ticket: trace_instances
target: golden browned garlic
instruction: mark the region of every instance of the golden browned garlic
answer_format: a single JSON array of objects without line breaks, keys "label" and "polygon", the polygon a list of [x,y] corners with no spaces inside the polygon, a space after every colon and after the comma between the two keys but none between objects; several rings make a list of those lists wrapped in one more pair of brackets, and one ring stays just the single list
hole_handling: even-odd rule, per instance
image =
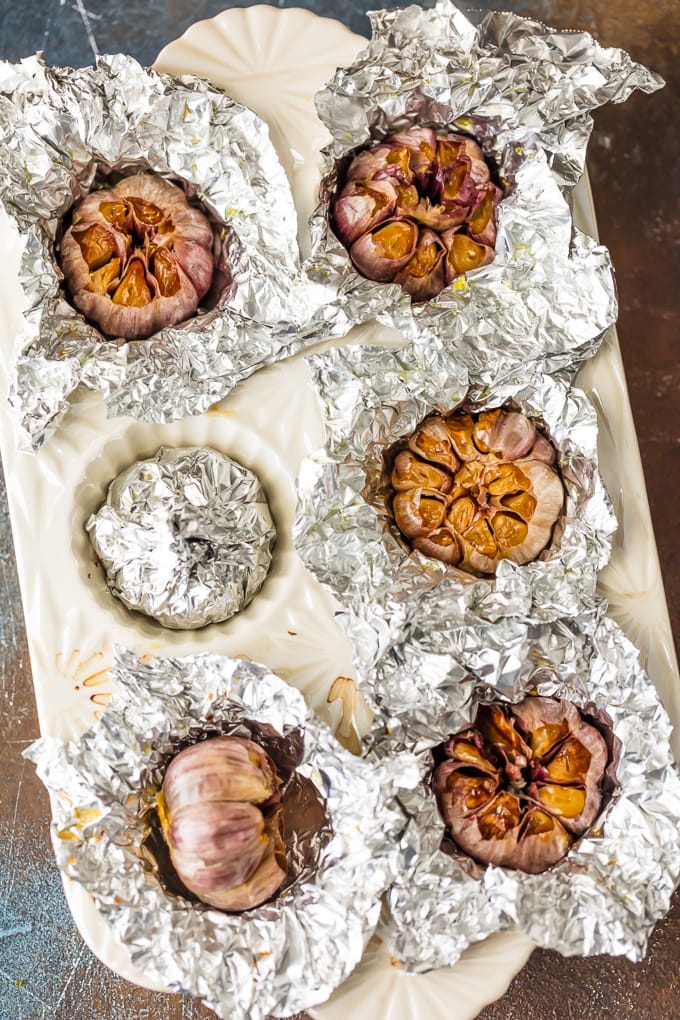
[{"label": "golden browned garlic", "polygon": [[445,417],[434,415],[426,419],[396,454],[390,453],[391,508],[397,527],[413,549],[477,575],[493,575],[503,558],[521,565],[534,560],[549,543],[564,502],[564,487],[554,464],[555,449],[526,416],[516,411],[496,409],[474,414],[455,412]]},{"label": "golden browned garlic", "polygon": [[358,153],[348,166],[344,184],[333,200],[332,219],[335,234],[348,250],[356,271],[370,280],[399,283],[415,301],[430,300],[459,275],[490,263],[494,257],[496,237],[496,209],[502,197],[502,190],[491,181],[489,168],[478,142],[462,134],[436,134],[432,128],[413,128],[391,136]]},{"label": "golden browned garlic", "polygon": [[74,209],[72,221],[61,242],[61,266],[66,284],[75,305],[107,335],[129,339],[145,338],[165,327],[179,323],[192,315],[211,286],[214,270],[212,227],[205,215],[190,205],[182,189],[155,175],[139,174],[124,179],[111,188],[92,192]]},{"label": "golden browned garlic", "polygon": [[530,697],[515,705],[488,704],[480,708],[473,726],[451,737],[443,747],[443,760],[434,770],[433,787],[446,828],[457,847],[481,863],[503,866],[537,874],[563,859],[572,844],[595,822],[602,805],[601,786],[609,760],[607,745],[599,730],[584,718],[575,704],[550,698]]}]

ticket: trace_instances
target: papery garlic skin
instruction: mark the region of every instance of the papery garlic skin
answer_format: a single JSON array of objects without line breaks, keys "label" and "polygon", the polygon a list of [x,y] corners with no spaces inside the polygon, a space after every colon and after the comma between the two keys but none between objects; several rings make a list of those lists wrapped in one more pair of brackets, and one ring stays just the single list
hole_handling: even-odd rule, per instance
[{"label": "papery garlic skin", "polygon": [[586,720],[574,704],[549,698],[530,697],[516,705],[481,705],[473,726],[448,739],[443,748],[444,759],[434,770],[432,786],[448,832],[457,847],[480,863],[497,865],[537,874],[559,862],[567,854],[573,843],[593,825],[602,807],[602,784],[609,761],[608,745],[599,730]]},{"label": "papery garlic skin", "polygon": [[[391,136],[356,155],[348,166],[343,185],[332,201],[332,226],[339,240],[348,248],[353,264],[361,275],[379,282],[398,282],[416,302],[432,299],[458,276],[493,261],[496,238],[496,209],[502,198],[502,190],[490,180],[489,167],[476,140],[460,134],[438,135],[430,128],[414,128]],[[402,233],[393,244],[380,244],[380,224],[402,224]]]},{"label": "papery garlic skin", "polygon": [[432,414],[398,450],[387,454],[391,493],[388,500],[396,526],[413,549],[475,575],[494,576],[500,561],[507,559],[521,566],[532,561],[550,544],[553,530],[564,506],[565,494],[563,483],[555,467],[556,449],[527,416],[515,411],[496,409],[475,414],[455,412],[445,418]]},{"label": "papery garlic skin", "polygon": [[192,316],[211,285],[215,269],[212,228],[206,216],[189,204],[182,189],[153,174],[139,174],[123,179],[113,187],[92,192],[74,209],[71,225],[61,241],[61,265],[66,285],[76,307],[107,335],[131,340],[149,337],[163,328],[183,321]]},{"label": "papery garlic skin", "polygon": [[269,756],[253,741],[236,737],[217,737],[194,745],[179,753],[168,766],[158,801],[159,818],[174,868],[186,887],[208,905],[227,911],[240,911],[255,907],[271,897],[280,886],[287,874],[283,836],[283,811],[279,792],[281,781]]}]

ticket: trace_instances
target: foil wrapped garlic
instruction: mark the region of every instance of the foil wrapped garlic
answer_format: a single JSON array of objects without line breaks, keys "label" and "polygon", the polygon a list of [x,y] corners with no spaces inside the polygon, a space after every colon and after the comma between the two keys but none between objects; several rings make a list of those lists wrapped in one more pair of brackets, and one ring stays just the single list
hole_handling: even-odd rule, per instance
[{"label": "foil wrapped garlic", "polygon": [[91,192],[73,209],[72,220],[61,241],[61,266],[67,288],[76,307],[107,335],[132,340],[146,338],[164,328],[184,321],[192,316],[211,287],[215,270],[212,227],[205,214],[190,204],[181,188],[154,174],[138,174],[121,179],[114,187]]},{"label": "foil wrapped garlic", "polygon": [[571,702],[544,697],[528,697],[516,705],[481,705],[473,725],[448,739],[439,753],[440,761],[434,770],[432,786],[448,833],[456,847],[480,863],[507,867],[533,874],[541,873],[564,858],[574,842],[592,826],[603,807],[602,785],[610,758],[607,742],[597,727]]},{"label": "foil wrapped garlic", "polygon": [[171,762],[166,772],[158,799],[158,815],[174,868],[186,888],[206,904],[224,911],[243,911],[259,905],[274,895],[286,877],[287,870],[283,834],[283,811],[280,792],[281,780],[272,761],[262,748],[251,740],[224,735],[184,748]]},{"label": "foil wrapped garlic", "polygon": [[458,276],[493,261],[496,236],[496,209],[504,193],[491,179],[489,166],[477,141],[463,134],[436,134],[432,128],[415,128],[391,136],[356,155],[348,165],[344,183],[332,202],[332,226],[337,237],[348,249],[353,265],[362,276],[380,282],[398,282],[416,302],[431,299]]},{"label": "foil wrapped garlic", "polygon": [[423,554],[476,575],[494,575],[499,563],[506,558],[521,566],[532,561],[550,544],[554,526],[564,507],[565,489],[555,465],[556,449],[529,418],[520,412],[499,408],[472,414],[463,411],[427,417],[406,442],[387,452],[392,513],[397,527],[410,546]]}]

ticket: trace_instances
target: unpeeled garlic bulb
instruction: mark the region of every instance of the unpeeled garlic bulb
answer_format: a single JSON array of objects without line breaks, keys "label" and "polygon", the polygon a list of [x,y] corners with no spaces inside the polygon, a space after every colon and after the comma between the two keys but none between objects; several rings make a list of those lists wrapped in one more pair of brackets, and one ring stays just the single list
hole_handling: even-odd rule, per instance
[{"label": "unpeeled garlic bulb", "polygon": [[227,911],[241,911],[260,905],[277,891],[287,874],[283,836],[283,812],[280,795],[281,781],[269,756],[255,742],[237,737],[216,737],[186,748],[172,760],[166,772],[158,802],[160,821],[173,866],[185,886],[206,904]]}]

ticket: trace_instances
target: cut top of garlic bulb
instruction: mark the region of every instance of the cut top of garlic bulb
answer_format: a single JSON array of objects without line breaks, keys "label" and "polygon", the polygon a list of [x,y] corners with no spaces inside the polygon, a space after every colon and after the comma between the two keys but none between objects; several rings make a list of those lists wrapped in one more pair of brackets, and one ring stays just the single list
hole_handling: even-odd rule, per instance
[{"label": "cut top of garlic bulb", "polygon": [[599,815],[602,800],[601,785],[609,760],[607,743],[597,728],[570,702],[541,697],[528,697],[518,704],[506,706],[495,704],[481,706],[472,727],[451,737],[443,747],[444,760],[435,768],[433,784],[441,813],[455,845],[478,861],[538,874],[562,859],[579,836],[583,835]]},{"label": "cut top of garlic bulb", "polygon": [[426,419],[406,442],[387,454],[392,491],[391,508],[398,529],[413,549],[473,574],[493,575],[503,558],[520,565],[531,562],[550,544],[553,528],[563,508],[565,496],[563,484],[555,466],[555,448],[526,415],[513,410],[495,409],[473,414],[459,411],[447,416],[433,415]]},{"label": "cut top of garlic bulb", "polygon": [[484,266],[493,260],[496,237],[496,209],[502,198],[502,190],[491,181],[489,167],[477,140],[459,133],[438,134],[432,129],[416,127],[388,137],[356,155],[350,162],[343,185],[332,203],[332,224],[337,237],[348,248],[353,265],[360,274],[375,281],[399,283],[416,302],[432,299],[448,284],[467,271]]},{"label": "cut top of garlic bulb", "polygon": [[213,233],[207,217],[199,210],[190,205],[182,189],[156,175],[138,174],[123,179],[112,188],[93,191],[74,209],[71,223],[61,243],[61,265],[67,287],[77,308],[110,336],[132,339],[146,338],[164,327],[184,321],[193,314],[210,287],[214,274]]}]

